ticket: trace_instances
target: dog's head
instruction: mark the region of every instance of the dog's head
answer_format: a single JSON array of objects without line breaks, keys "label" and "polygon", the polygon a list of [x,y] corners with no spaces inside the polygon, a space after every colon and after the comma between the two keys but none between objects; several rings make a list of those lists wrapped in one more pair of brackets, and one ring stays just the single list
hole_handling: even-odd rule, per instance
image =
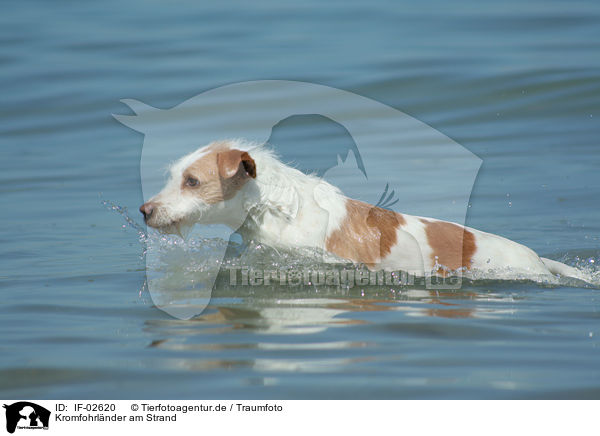
[{"label": "dog's head", "polygon": [[241,150],[235,141],[220,141],[201,148],[175,162],[170,169],[170,178],[162,191],[141,206],[140,210],[147,224],[166,233],[182,234],[196,223],[210,224],[215,223],[229,224],[233,227],[238,224],[237,220],[243,212],[238,194],[250,180],[256,178],[256,165],[248,151]]}]

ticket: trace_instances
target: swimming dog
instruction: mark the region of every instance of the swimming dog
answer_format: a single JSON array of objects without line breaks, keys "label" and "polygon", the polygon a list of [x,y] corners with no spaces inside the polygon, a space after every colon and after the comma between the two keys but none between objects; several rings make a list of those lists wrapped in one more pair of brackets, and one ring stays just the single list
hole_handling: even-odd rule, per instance
[{"label": "swimming dog", "polygon": [[450,222],[398,213],[345,197],[339,189],[315,176],[305,174],[279,161],[272,151],[263,146],[238,140],[216,141],[181,158],[170,167],[170,177],[163,190],[139,208],[147,225],[166,233],[183,233],[195,224],[224,224],[241,234],[244,241],[257,241],[278,249],[293,249],[304,247],[322,250],[339,258],[366,265],[371,269],[400,270],[417,275],[433,274],[443,276],[459,274],[467,271],[485,273],[491,271],[509,271],[529,276],[554,274],[584,279],[581,271],[556,261],[540,257],[528,247],[502,237]]}]

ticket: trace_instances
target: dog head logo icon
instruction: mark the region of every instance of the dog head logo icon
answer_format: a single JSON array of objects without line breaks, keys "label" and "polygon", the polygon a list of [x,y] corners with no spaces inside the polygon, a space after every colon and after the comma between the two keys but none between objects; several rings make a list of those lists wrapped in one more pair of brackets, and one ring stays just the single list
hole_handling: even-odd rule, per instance
[{"label": "dog head logo icon", "polygon": [[51,412],[43,407],[31,402],[22,401],[8,405],[4,405],[6,417],[6,428],[9,433],[14,433],[17,428],[32,429],[36,429],[40,428],[47,429],[49,425],[49,421]]}]

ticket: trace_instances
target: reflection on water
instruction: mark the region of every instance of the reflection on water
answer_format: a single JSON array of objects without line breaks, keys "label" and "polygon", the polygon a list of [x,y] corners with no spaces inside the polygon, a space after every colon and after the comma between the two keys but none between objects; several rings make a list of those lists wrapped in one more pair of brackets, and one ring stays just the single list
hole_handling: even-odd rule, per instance
[{"label": "reflection on water", "polygon": [[[322,340],[329,337],[328,330],[362,327],[377,323],[376,319],[386,312],[396,312],[393,323],[406,322],[405,333],[428,336],[433,333],[426,322],[419,328],[409,320],[413,317],[465,318],[491,318],[515,311],[510,307],[515,297],[487,292],[464,291],[431,291],[420,289],[389,290],[384,292],[377,289],[361,289],[362,296],[341,298],[327,295],[323,290],[318,298],[294,298],[293,292],[275,297],[268,291],[255,291],[251,297],[239,298],[216,296],[206,312],[190,321],[170,320],[153,321],[146,324],[146,330],[156,337],[149,346],[171,352],[160,364],[166,368],[203,371],[218,368],[227,369],[242,365],[258,372],[304,371],[338,371],[341,367],[378,359],[369,355],[368,348],[380,345],[366,341],[338,340]],[[452,336],[454,327],[450,325],[444,334]],[[213,342],[216,337],[226,340],[220,343]],[[227,341],[229,335],[241,340]],[[352,349],[364,349],[359,353],[351,353]]]}]

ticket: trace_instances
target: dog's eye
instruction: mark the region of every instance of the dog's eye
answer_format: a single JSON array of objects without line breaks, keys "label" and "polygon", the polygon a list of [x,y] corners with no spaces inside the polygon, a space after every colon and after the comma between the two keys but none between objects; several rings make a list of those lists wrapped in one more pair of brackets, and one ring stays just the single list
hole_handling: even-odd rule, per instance
[{"label": "dog's eye", "polygon": [[193,187],[197,186],[199,183],[198,179],[197,179],[193,177],[188,177],[185,184],[188,186]]}]

